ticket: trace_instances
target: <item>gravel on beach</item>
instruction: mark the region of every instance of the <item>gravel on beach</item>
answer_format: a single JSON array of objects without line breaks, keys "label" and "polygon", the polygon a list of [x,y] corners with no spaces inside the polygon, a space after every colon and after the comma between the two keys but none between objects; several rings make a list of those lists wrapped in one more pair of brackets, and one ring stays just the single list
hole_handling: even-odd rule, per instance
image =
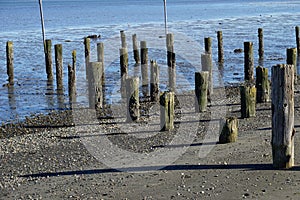
[{"label": "gravel on beach", "polygon": [[[133,125],[125,122],[122,116],[105,117],[101,112],[95,120],[87,119],[83,109],[80,116],[74,115],[71,110],[52,113],[28,118],[23,122],[16,124],[5,125],[0,128],[0,199],[204,199],[299,199],[300,195],[298,191],[300,182],[299,167],[299,140],[296,134],[295,147],[295,167],[289,170],[276,170],[272,168],[271,135],[271,103],[257,104],[257,110],[256,117],[244,119],[240,118],[239,87],[227,87],[225,91],[225,96],[217,96],[218,104],[211,105],[206,113],[186,112],[180,109],[180,104],[176,110],[175,130],[168,132],[153,131],[159,121],[155,105],[150,106],[153,110],[144,105],[141,120]],[[168,165],[156,165],[140,166],[116,169],[109,166],[95,155],[85,141],[97,141],[101,137],[105,138],[114,145],[129,152],[148,155],[159,150],[169,149],[173,150],[186,148],[184,152],[173,162]],[[225,109],[224,117],[234,116],[239,119],[239,133],[237,142],[228,144],[218,144],[217,141],[206,142],[210,128],[210,122],[216,120],[213,111]],[[186,134],[196,132],[191,143],[171,144],[176,138],[184,124],[187,124]],[[297,88],[295,94],[295,129],[299,131],[300,100]],[[211,147],[205,156],[199,155],[200,148]],[[193,102],[193,95],[186,95],[185,100],[190,99],[191,109]],[[121,106],[112,108],[113,114],[119,113]],[[185,119],[196,119],[189,121]],[[218,130],[211,129],[217,133]]]}]

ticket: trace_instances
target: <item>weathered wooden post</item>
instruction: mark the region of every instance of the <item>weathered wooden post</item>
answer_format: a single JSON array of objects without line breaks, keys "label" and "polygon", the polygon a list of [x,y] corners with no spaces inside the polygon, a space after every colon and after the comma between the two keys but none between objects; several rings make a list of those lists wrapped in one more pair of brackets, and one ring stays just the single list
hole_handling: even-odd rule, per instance
[{"label": "weathered wooden post", "polygon": [[121,43],[121,47],[123,48],[127,48],[126,38],[125,31],[123,30],[120,31]]},{"label": "weathered wooden post", "polygon": [[86,77],[88,77],[88,69],[90,61],[90,50],[91,52],[90,47],[90,38],[86,37],[84,39],[85,53],[85,57],[86,73]]},{"label": "weathered wooden post", "polygon": [[244,42],[244,80],[246,81],[253,82],[254,78],[254,65],[253,48],[253,43],[251,42]]},{"label": "weathered wooden post", "polygon": [[100,62],[91,62],[88,71],[88,76],[89,94],[89,105],[91,109],[102,109],[103,107],[103,102],[102,83],[101,79],[102,63]]},{"label": "weathered wooden post", "polygon": [[69,64],[68,67],[68,88],[69,100],[71,104],[74,101],[76,93],[75,74],[76,73],[75,70],[72,65]]},{"label": "weathered wooden post", "polygon": [[159,100],[159,67],[156,61],[152,60],[150,61],[151,65],[151,70],[150,87],[150,93],[151,101],[156,102]]},{"label": "weathered wooden post", "polygon": [[195,72],[195,112],[202,112],[206,111],[207,107],[208,97],[207,95],[208,91],[208,86],[209,72],[205,71],[201,71],[203,72]]},{"label": "weathered wooden post", "polygon": [[218,47],[218,61],[219,63],[223,63],[224,61],[224,56],[223,41],[223,36],[222,31],[217,31]]},{"label": "weathered wooden post", "polygon": [[76,50],[73,50],[72,53],[72,65],[69,64],[68,67],[68,89],[69,99],[70,103],[74,102],[76,97]]},{"label": "weathered wooden post", "polygon": [[205,53],[207,54],[201,54],[201,59],[202,71],[207,71],[209,73],[208,82],[208,100],[210,101],[211,96],[213,93],[213,80],[212,71],[213,65],[212,60],[212,56],[213,55]]},{"label": "weathered wooden post", "polygon": [[222,119],[220,122],[220,130],[219,143],[223,144],[228,143],[236,142],[237,141],[238,133],[238,119],[235,117],[228,117],[230,118]]},{"label": "weathered wooden post", "polygon": [[176,55],[174,51],[174,34],[170,33],[168,33],[166,37],[167,53],[167,61],[169,77],[169,90],[171,91],[175,91],[176,85]]},{"label": "weathered wooden post", "polygon": [[263,30],[262,28],[258,28],[258,35],[259,47],[258,51],[259,55],[259,60],[263,60],[264,54],[264,47],[263,34]]},{"label": "weathered wooden post", "polygon": [[293,167],[294,163],[294,135],[295,133],[294,124],[294,68],[292,65],[277,65],[272,67],[272,138],[271,145],[272,143],[273,166],[276,168],[289,168]]},{"label": "weathered wooden post", "polygon": [[139,48],[138,45],[137,35],[135,34],[133,34],[132,37],[133,47],[134,59],[136,63],[136,64],[140,63],[139,49],[137,48]]},{"label": "weathered wooden post", "polygon": [[208,38],[204,38],[205,48],[205,52],[209,54],[212,54],[212,38],[210,37],[206,37]]},{"label": "weathered wooden post", "polygon": [[169,131],[174,129],[174,92],[165,92],[161,94],[160,99],[160,121],[161,131]]},{"label": "weathered wooden post", "polygon": [[245,85],[247,84],[240,86],[241,105],[241,114],[242,118],[256,117],[256,90],[255,86],[251,85]]},{"label": "weathered wooden post", "polygon": [[125,97],[126,95],[126,81],[128,74],[128,52],[127,48],[121,48],[120,51],[120,64],[121,80],[121,93],[122,97]]},{"label": "weathered wooden post", "polygon": [[76,70],[76,66],[77,58],[77,54],[76,50],[73,50],[72,53],[72,67],[74,70],[75,72]]},{"label": "weathered wooden post", "polygon": [[14,54],[13,43],[12,41],[8,41],[6,44],[6,51],[7,63],[7,67],[8,83],[10,85],[14,85]]},{"label": "weathered wooden post", "polygon": [[296,41],[297,49],[297,53],[300,57],[300,38],[299,34],[300,34],[299,26],[297,26],[295,27],[296,37]]},{"label": "weathered wooden post", "polygon": [[295,48],[289,48],[286,50],[287,58],[286,63],[294,66],[294,82],[296,85],[297,81],[297,73],[298,75],[297,70],[297,49]]},{"label": "weathered wooden post", "polygon": [[140,42],[141,54],[141,65],[142,83],[142,88],[144,96],[147,96],[149,92],[148,89],[149,84],[148,69],[148,52],[147,43],[146,41],[142,41]]},{"label": "weathered wooden post", "polygon": [[98,62],[102,62],[102,79],[101,77],[102,81],[102,85],[106,84],[105,83],[105,71],[104,67],[105,69],[104,62],[104,44],[103,42],[99,42],[98,44],[97,42],[97,58]]},{"label": "weathered wooden post", "polygon": [[104,60],[104,43],[103,42],[99,42],[98,44],[97,42],[97,60],[98,62],[102,62],[103,64]]},{"label": "weathered wooden post", "polygon": [[146,41],[142,41],[140,42],[141,58],[141,63],[142,65],[147,64],[148,64],[148,52],[147,43]]},{"label": "weathered wooden post", "polygon": [[127,105],[127,122],[130,122],[139,120],[140,115],[139,106],[140,106],[139,101],[139,78],[137,77],[126,78],[126,87]]},{"label": "weathered wooden post", "polygon": [[256,97],[257,103],[262,103],[269,102],[270,100],[270,84],[268,78],[268,70],[269,69],[258,66],[257,68],[256,66],[256,86],[257,92]]},{"label": "weathered wooden post", "polygon": [[46,41],[45,39],[45,57],[46,67],[47,79],[49,80],[53,80],[52,62],[52,44],[51,40],[47,39]]},{"label": "weathered wooden post", "polygon": [[56,71],[56,77],[57,89],[58,91],[62,91],[63,89],[63,58],[62,54],[63,49],[62,44],[56,44],[55,46],[54,44],[55,50],[55,55]]}]

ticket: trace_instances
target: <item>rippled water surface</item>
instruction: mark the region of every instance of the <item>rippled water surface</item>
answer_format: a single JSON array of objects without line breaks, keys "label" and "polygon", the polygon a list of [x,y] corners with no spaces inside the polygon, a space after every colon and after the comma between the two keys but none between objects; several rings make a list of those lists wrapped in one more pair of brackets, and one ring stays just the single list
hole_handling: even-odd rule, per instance
[{"label": "rippled water surface", "polygon": [[[32,0],[17,0],[5,1],[1,0],[0,5],[0,68],[0,85],[7,83],[5,43],[9,40],[14,41],[15,86],[12,88],[0,87],[0,122],[6,122],[14,120],[21,120],[26,116],[35,113],[45,113],[50,110],[68,108],[67,79],[67,65],[72,62],[71,52],[75,49],[77,53],[77,84],[78,94],[77,101],[87,105],[83,37],[94,34],[101,35],[101,39],[92,42],[92,60],[96,61],[96,43],[102,41],[105,46],[105,55],[106,95],[108,102],[117,101],[119,93],[119,49],[120,45],[119,30],[126,30],[128,48],[131,52],[131,35],[137,33],[139,40],[146,40],[149,48],[149,59],[157,60],[161,68],[161,89],[165,88],[167,83],[164,38],[160,37],[164,35],[163,1],[127,0],[94,1],[72,0],[66,1],[44,0],[43,4],[47,39],[51,39],[53,44],[63,43],[64,71],[64,82],[65,90],[64,95],[57,95],[55,81],[51,83],[47,82],[45,69],[38,1]],[[216,31],[223,30],[225,62],[220,71],[215,65],[214,85],[218,86],[232,84],[241,82],[243,78],[243,54],[234,54],[233,49],[242,48],[245,41],[250,41],[254,42],[255,65],[261,64],[270,69],[272,65],[285,62],[286,48],[295,47],[295,26],[299,25],[300,12],[300,1],[253,1],[233,0],[203,1],[191,0],[187,1],[179,0],[168,0],[168,29],[175,34],[175,50],[177,54],[177,82],[179,91],[193,88],[194,72],[201,70],[200,56],[203,51],[203,45],[204,37],[213,37],[213,59],[217,61],[217,44]],[[258,46],[257,31],[259,27],[264,28],[265,58],[263,63],[258,63],[257,50]],[[139,74],[139,67],[134,67],[133,57],[130,57],[130,75]]]}]

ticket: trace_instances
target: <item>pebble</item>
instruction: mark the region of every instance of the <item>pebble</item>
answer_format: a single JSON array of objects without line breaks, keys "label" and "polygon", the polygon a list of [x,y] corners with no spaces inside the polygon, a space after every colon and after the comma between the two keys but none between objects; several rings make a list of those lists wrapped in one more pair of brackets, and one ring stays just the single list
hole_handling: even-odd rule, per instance
[{"label": "pebble", "polygon": [[251,195],[248,193],[243,194],[244,197],[249,197]]}]

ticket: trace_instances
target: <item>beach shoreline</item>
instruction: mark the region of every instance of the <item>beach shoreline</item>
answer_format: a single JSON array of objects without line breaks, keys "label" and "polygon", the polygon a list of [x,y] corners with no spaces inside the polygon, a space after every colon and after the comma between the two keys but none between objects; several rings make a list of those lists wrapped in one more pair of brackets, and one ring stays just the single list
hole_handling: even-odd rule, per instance
[{"label": "beach shoreline", "polygon": [[[295,146],[295,167],[289,170],[278,170],[272,168],[271,137],[271,103],[257,104],[257,117],[242,119],[240,115],[239,87],[226,88],[226,116],[233,116],[238,118],[239,122],[238,142],[227,144],[212,143],[212,148],[205,157],[199,157],[199,150],[207,145],[203,142],[211,119],[211,106],[207,113],[199,114],[191,113],[190,116],[199,116],[199,120],[193,122],[198,128],[197,133],[191,144],[183,144],[173,147],[167,144],[168,140],[161,138],[149,144],[155,149],[150,149],[139,140],[138,145],[134,144],[131,139],[126,138],[128,134],[138,138],[145,133],[134,133],[134,129],[128,129],[125,135],[119,133],[118,124],[113,124],[121,119],[102,119],[96,124],[83,123],[80,127],[72,126],[41,130],[33,133],[0,139],[1,174],[0,183],[0,199],[64,199],[68,198],[75,199],[198,199],[206,198],[215,199],[245,199],[249,198],[262,199],[295,199],[299,198],[298,188],[300,183],[297,177],[299,170],[300,157],[299,153],[299,139],[296,135]],[[158,165],[115,169],[105,164],[105,160],[100,160],[96,158],[84,141],[86,137],[96,138],[100,127],[102,131],[107,130],[106,135],[113,142],[122,148],[144,154],[140,147],[150,153],[159,149],[187,147],[186,151],[168,166]],[[296,85],[295,94],[295,127],[298,133],[300,123],[299,119],[300,111],[297,106],[300,102],[300,98],[298,85]],[[178,114],[176,120],[178,127],[182,115]],[[148,124],[140,122],[142,127]]]}]

